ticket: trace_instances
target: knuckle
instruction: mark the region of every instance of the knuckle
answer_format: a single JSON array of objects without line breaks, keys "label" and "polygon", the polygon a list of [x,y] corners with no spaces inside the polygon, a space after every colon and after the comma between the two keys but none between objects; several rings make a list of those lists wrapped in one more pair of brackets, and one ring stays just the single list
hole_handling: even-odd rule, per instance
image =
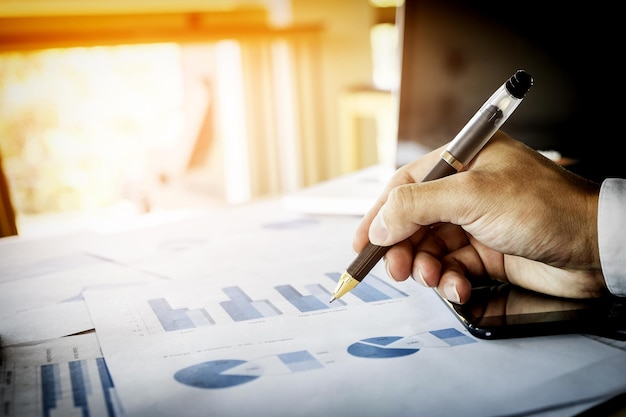
[{"label": "knuckle", "polygon": [[[386,214],[394,218],[405,219],[412,210],[414,202],[413,201],[413,194],[410,186],[399,186],[392,190],[389,196],[387,208],[388,212]],[[385,216],[386,221],[389,216]]]}]

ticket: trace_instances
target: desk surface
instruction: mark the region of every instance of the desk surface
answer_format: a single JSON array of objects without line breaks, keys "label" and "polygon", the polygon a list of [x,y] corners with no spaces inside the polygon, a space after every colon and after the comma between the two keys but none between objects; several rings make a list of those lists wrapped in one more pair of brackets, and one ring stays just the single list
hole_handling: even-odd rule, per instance
[{"label": "desk surface", "polygon": [[[562,416],[576,415],[626,390],[626,345],[581,335],[568,335],[494,341],[478,340],[467,333],[433,292],[411,281],[396,283],[387,278],[383,266],[378,264],[358,289],[329,306],[328,299],[341,271],[353,257],[351,242],[358,216],[302,215],[284,209],[283,202],[273,200],[242,206],[207,210],[175,221],[111,233],[84,233],[38,239],[0,238],[0,333],[3,342],[0,393],[10,415],[42,415],[44,411],[66,412],[77,407],[121,416],[121,407],[129,415],[197,415],[210,410],[217,415],[311,416],[316,415],[498,415],[513,414]],[[67,397],[71,391],[82,395],[78,406]]]}]

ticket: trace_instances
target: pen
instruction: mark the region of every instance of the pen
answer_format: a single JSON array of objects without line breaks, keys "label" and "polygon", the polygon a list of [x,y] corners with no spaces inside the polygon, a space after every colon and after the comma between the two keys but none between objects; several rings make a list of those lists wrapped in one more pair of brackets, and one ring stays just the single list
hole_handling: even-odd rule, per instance
[{"label": "pen", "polygon": [[[533,84],[533,80],[529,73],[523,70],[518,70],[499,88],[492,95],[481,107],[442,152],[439,160],[421,182],[425,182],[444,177],[459,172],[472,160],[519,105]],[[356,287],[380,260],[391,246],[379,246],[369,243],[366,247],[359,253],[340,278],[329,302],[338,299]]]}]

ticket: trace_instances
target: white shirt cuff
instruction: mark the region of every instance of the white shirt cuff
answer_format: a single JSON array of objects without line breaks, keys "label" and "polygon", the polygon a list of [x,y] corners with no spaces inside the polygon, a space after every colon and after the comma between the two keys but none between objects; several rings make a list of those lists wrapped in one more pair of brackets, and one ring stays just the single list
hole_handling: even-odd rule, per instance
[{"label": "white shirt cuff", "polygon": [[619,296],[626,296],[626,179],[609,178],[603,181],[599,195],[598,218],[598,238],[600,259],[603,273],[609,291],[613,294]]}]

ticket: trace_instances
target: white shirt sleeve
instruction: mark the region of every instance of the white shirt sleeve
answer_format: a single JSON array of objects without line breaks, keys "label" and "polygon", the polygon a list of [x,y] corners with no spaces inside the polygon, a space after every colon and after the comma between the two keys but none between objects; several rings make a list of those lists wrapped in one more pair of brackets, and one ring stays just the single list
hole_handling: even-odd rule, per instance
[{"label": "white shirt sleeve", "polygon": [[609,291],[613,294],[619,296],[626,296],[626,179],[609,178],[603,181],[599,195],[598,218],[598,238],[600,259],[603,273]]}]

